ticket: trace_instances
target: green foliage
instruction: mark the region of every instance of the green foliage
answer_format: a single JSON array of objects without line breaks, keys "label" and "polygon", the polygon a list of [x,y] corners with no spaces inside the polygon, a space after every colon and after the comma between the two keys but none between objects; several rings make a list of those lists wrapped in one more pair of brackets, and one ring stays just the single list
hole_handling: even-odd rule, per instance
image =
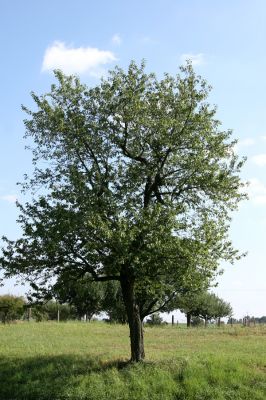
[{"label": "green foliage", "polygon": [[216,312],[214,317],[216,318],[229,317],[233,315],[233,310],[230,304],[231,303],[226,302],[222,299],[217,296],[216,296],[215,300],[215,304]]},{"label": "green foliage", "polygon": [[[195,74],[189,64],[181,70],[183,76],[172,77],[168,75],[159,82],[153,74],[147,75],[144,71],[144,66],[139,67],[132,62],[127,73],[117,68],[100,86],[90,89],[81,84],[77,78],[63,76],[61,72],[56,72],[58,85],[52,85],[51,92],[43,96],[32,95],[38,109],[33,112],[25,108],[30,118],[25,122],[28,136],[34,140],[34,163],[38,163],[32,178],[25,182],[24,188],[33,190],[36,185],[43,185],[48,189],[46,194],[21,207],[20,221],[25,236],[16,242],[10,242],[2,263],[9,273],[45,273],[44,278],[56,274],[66,267],[86,270],[92,274],[118,277],[123,265],[129,264],[136,278],[152,289],[156,272],[174,273],[182,277],[190,268],[190,273],[201,268],[200,278],[212,276],[220,258],[232,259],[235,254],[226,238],[228,213],[235,208],[242,196],[239,191],[241,184],[238,175],[242,163],[232,151],[231,133],[219,130],[219,123],[215,118],[215,111],[206,102],[209,89],[207,83]],[[46,167],[42,168],[41,161],[46,161]]]},{"label": "green foliage", "polygon": [[127,322],[127,318],[126,311],[123,299],[121,288],[118,282],[114,281],[106,282],[105,289],[105,293],[103,302],[102,306],[102,310],[106,312],[108,316],[110,322],[116,322],[124,324]]},{"label": "green foliage", "polygon": [[90,321],[94,314],[97,314],[103,311],[103,303],[105,295],[105,287],[101,283],[93,281],[90,275],[86,274],[80,277],[72,272],[64,271],[58,279],[53,288],[53,293],[56,298],[61,302],[71,304],[75,309],[77,314],[80,318],[85,316]]},{"label": "green foliage", "polygon": [[[34,171],[30,178],[26,177],[23,188],[35,194],[32,201],[20,206],[19,222],[24,235],[16,241],[5,240],[6,244],[0,261],[8,277],[22,273],[30,279],[33,290],[40,293],[52,288],[55,276],[58,281],[66,274],[84,276],[89,273],[95,281],[120,281],[132,338],[142,336],[132,332],[144,316],[164,308],[172,299],[174,295],[185,287],[193,290],[208,285],[216,275],[220,260],[235,261],[239,256],[228,238],[228,232],[231,212],[237,209],[239,201],[245,197],[239,175],[243,163],[232,150],[236,142],[231,140],[231,131],[223,131],[215,115],[216,111],[207,101],[210,88],[204,79],[196,75],[190,63],[180,69],[180,73],[175,76],[166,75],[159,81],[154,74],[147,74],[143,63],[139,66],[132,62],[126,72],[117,67],[97,87],[89,88],[81,84],[78,78],[64,76],[60,71],[56,71],[57,84],[53,84],[50,92],[42,96],[31,94],[36,105],[35,111],[24,108],[29,117],[25,122],[26,134],[32,146]],[[35,191],[42,186],[42,192]]]},{"label": "green foliage", "polygon": [[0,320],[4,323],[19,319],[23,316],[25,309],[25,305],[26,305],[25,301],[23,297],[21,297],[10,295],[3,295],[1,296],[0,297]]},{"label": "green foliage", "polygon": [[42,304],[36,305],[32,307],[32,316],[37,322],[48,320],[58,320],[58,312],[59,314],[59,320],[61,321],[65,321],[73,319],[76,319],[78,316],[74,308],[67,304],[61,304],[54,301],[49,301],[44,304]]},{"label": "green foliage", "polygon": [[205,292],[192,293],[194,294],[189,293],[186,295],[179,297],[176,301],[178,308],[183,312],[198,318],[194,319],[194,324],[198,323],[200,318],[204,319],[206,322],[210,320],[224,317],[232,315],[233,311],[231,305],[223,300],[213,293]]},{"label": "green foliage", "polygon": [[263,317],[257,317],[256,316],[255,321],[262,324],[266,324],[266,316],[261,316]]}]

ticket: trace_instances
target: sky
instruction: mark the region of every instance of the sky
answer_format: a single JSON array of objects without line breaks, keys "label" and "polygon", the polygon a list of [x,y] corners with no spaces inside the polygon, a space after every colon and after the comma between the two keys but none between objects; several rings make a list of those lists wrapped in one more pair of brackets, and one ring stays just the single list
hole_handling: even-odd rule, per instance
[{"label": "sky", "polygon": [[[209,103],[217,105],[217,115],[224,129],[232,129],[234,138],[239,140],[235,150],[240,156],[248,157],[240,177],[249,183],[248,189],[249,200],[242,203],[232,218],[230,236],[236,248],[243,252],[247,252],[247,256],[234,264],[222,264],[225,273],[218,279],[219,286],[213,290],[221,297],[232,304],[235,318],[240,318],[247,314],[258,316],[266,315],[266,96],[266,2],[262,0],[247,1],[243,0],[136,0],[129,2],[118,0],[100,0],[96,1],[82,0],[48,0],[41,2],[30,0],[0,0],[0,78],[1,82],[0,119],[0,236],[5,235],[12,239],[19,237],[20,231],[16,221],[18,213],[15,203],[16,199],[24,201],[17,182],[22,181],[24,173],[31,172],[31,154],[25,148],[22,104],[32,108],[31,91],[41,94],[48,92],[54,80],[52,71],[58,67],[68,74],[76,73],[89,86],[97,85],[100,78],[116,65],[126,68],[132,59],[138,62],[145,58],[148,71],[153,71],[160,77],[165,72],[176,74],[181,64],[190,59],[197,73],[206,79],[212,86]],[[4,282],[4,286],[0,287],[0,293],[25,294],[24,286],[15,286],[12,280]]]}]

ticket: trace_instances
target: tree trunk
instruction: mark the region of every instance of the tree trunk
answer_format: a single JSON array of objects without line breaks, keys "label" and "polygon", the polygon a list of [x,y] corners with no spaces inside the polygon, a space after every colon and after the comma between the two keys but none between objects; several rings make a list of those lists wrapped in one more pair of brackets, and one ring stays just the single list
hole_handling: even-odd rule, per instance
[{"label": "tree trunk", "polygon": [[221,319],[222,318],[218,317],[218,324],[217,322],[219,328],[221,325]]},{"label": "tree trunk", "polygon": [[3,318],[3,323],[6,324],[7,318],[7,316],[8,312],[6,311],[4,311]]},{"label": "tree trunk", "polygon": [[128,320],[130,333],[131,353],[131,361],[138,362],[144,360],[145,356],[144,350],[143,331],[143,325],[141,320],[139,307],[136,302],[134,290],[134,279],[126,276],[121,278],[121,286],[123,298],[125,304]]},{"label": "tree trunk", "polygon": [[188,328],[191,327],[191,314],[189,313],[187,313],[187,326]]}]

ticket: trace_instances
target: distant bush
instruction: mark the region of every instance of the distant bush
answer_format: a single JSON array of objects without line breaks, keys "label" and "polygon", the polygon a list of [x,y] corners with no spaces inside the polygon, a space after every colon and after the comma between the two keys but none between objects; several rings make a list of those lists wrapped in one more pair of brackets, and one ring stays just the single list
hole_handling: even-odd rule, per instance
[{"label": "distant bush", "polygon": [[0,319],[2,323],[4,323],[16,320],[21,319],[24,313],[25,309],[25,301],[23,297],[21,297],[10,295],[3,295],[1,296],[0,297]]}]

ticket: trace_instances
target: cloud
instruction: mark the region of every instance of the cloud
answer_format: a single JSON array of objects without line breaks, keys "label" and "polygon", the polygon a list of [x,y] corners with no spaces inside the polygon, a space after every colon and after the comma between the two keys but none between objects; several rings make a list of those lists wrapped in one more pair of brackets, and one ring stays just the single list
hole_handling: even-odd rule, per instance
[{"label": "cloud", "polygon": [[86,47],[80,47],[76,48],[69,46],[62,42],[56,41],[46,49],[42,66],[42,72],[49,71],[56,69],[61,69],[64,73],[68,74],[79,73],[77,74],[88,73],[93,76],[99,76],[103,71],[102,66],[116,60],[115,55],[111,51],[99,50],[98,48]]},{"label": "cloud", "polygon": [[118,46],[121,45],[122,41],[122,40],[119,34],[114,34],[112,37],[111,41],[113,42],[111,43]]},{"label": "cloud", "polygon": [[249,185],[247,190],[250,198],[254,204],[261,205],[262,205],[266,204],[266,185],[258,179],[256,178],[254,178],[249,180]]},{"label": "cloud", "polygon": [[266,154],[260,154],[253,156],[251,159],[256,165],[261,166],[265,166],[266,164]]},{"label": "cloud", "polygon": [[15,203],[17,200],[17,196],[15,195],[2,195],[4,196],[0,196],[0,199],[6,201],[10,203]]},{"label": "cloud", "polygon": [[191,61],[192,65],[197,66],[205,64],[205,61],[204,54],[202,53],[195,54],[187,53],[186,54],[182,54],[180,58],[182,63],[186,63],[187,60]]},{"label": "cloud", "polygon": [[266,135],[262,135],[261,138],[263,141],[266,141]]}]

